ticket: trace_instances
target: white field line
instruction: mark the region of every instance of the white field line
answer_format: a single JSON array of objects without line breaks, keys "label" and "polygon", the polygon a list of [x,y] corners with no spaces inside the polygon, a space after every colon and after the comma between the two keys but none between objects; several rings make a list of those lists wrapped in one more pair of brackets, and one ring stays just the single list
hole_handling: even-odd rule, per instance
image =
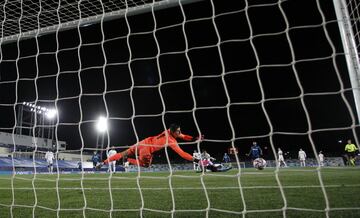
[{"label": "white field line", "polygon": [[[90,187],[86,188],[76,187],[60,187],[57,189],[62,190],[109,190],[108,188],[98,187]],[[322,186],[318,185],[296,185],[294,186],[282,186],[282,188],[289,189],[293,189],[314,188],[319,188]],[[279,188],[279,186],[242,186],[243,189],[275,189]],[[360,187],[360,184],[349,184],[347,185],[325,185],[325,188],[334,188],[355,187]],[[233,189],[237,189],[240,187],[234,186],[227,186],[225,187],[206,187],[206,189],[211,190],[220,190]],[[176,187],[172,189],[175,190],[201,190],[204,188],[196,187]],[[142,190],[168,190],[171,188],[165,187],[141,187]],[[129,187],[112,187],[111,190],[138,190],[137,186],[132,188]],[[40,188],[36,188],[36,190],[53,190],[57,188],[55,187],[38,187]],[[18,187],[13,189],[17,190],[33,190],[33,188],[31,187]],[[0,186],[0,190],[11,190],[11,188],[1,187]]]}]

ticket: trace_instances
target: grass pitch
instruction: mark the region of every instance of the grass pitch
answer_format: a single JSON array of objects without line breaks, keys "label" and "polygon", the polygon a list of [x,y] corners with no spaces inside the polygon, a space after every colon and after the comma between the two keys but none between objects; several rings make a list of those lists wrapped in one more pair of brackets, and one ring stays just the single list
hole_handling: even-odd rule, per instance
[{"label": "grass pitch", "polygon": [[169,172],[118,173],[113,175],[105,174],[78,174],[30,175],[0,176],[0,217],[97,217],[172,217],[236,217],[299,217],[360,217],[360,168],[329,168],[321,169],[320,173],[324,186],[321,185],[317,168],[282,168],[276,175],[275,169],[269,168],[262,171],[251,169],[242,169],[240,173],[235,169],[225,173],[207,173],[203,176],[199,173],[182,171],[173,173],[171,177]]}]

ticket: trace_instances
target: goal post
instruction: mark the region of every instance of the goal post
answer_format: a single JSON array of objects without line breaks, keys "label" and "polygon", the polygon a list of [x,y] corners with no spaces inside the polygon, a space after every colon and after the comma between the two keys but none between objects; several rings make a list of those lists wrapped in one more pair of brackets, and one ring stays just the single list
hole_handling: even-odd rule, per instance
[{"label": "goal post", "polygon": [[[359,51],[360,47],[359,34],[360,23],[359,10],[360,5],[357,1],[349,0],[333,0],[335,10],[338,21],[339,30],[342,41],[345,56],[351,84],[356,108],[357,116],[356,123],[359,123],[360,119],[360,72]],[[354,40],[356,36],[357,40]]]}]

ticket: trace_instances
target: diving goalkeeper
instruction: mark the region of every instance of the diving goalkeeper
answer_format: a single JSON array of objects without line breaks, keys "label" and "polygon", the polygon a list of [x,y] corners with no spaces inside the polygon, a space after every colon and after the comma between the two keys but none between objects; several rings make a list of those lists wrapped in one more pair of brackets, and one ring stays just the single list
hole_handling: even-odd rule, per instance
[{"label": "diving goalkeeper", "polygon": [[176,139],[181,139],[185,141],[203,140],[203,136],[199,137],[194,137],[187,135],[181,133],[180,125],[175,124],[171,124],[169,129],[163,132],[156,136],[149,137],[141,141],[136,144],[131,146],[126,150],[122,152],[114,154],[108,158],[98,165],[98,168],[104,164],[108,164],[109,162],[118,160],[122,158],[127,158],[127,162],[134,165],[138,165],[144,167],[148,167],[152,164],[153,153],[162,149],[168,146],[172,149],[183,158],[189,161],[194,161],[193,156],[183,151],[179,146]]}]

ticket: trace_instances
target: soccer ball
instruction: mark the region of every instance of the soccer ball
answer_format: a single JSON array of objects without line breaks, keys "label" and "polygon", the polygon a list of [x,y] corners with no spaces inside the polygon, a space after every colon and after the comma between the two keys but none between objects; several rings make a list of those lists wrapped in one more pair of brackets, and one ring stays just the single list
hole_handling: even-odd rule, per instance
[{"label": "soccer ball", "polygon": [[255,169],[256,168],[259,170],[263,170],[266,166],[266,161],[262,158],[257,158],[253,161],[253,165]]}]

